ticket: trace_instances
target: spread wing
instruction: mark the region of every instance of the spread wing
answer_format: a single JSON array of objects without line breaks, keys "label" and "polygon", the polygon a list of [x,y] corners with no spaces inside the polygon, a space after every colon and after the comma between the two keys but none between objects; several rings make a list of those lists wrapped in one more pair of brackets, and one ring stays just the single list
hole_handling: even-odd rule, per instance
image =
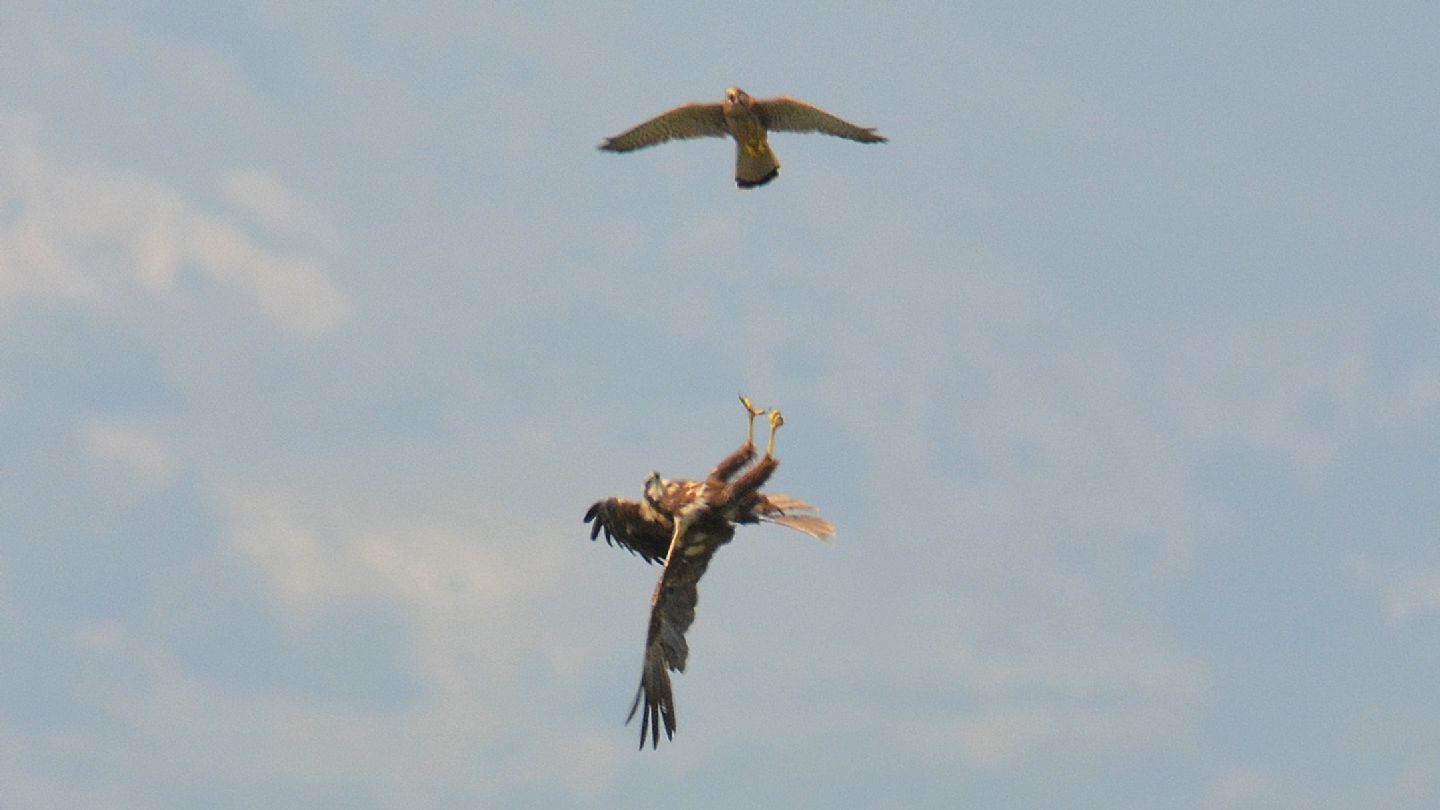
[{"label": "spread wing", "polygon": [[673,694],[669,671],[683,672],[688,654],[685,633],[693,622],[698,598],[698,584],[717,548],[733,539],[734,526],[713,515],[696,522],[679,541],[675,558],[667,562],[653,597],[641,681],[627,721],[631,721],[643,703],[640,745],[642,750],[648,736],[654,749],[657,745],[662,722],[667,738],[673,738],[676,722]]},{"label": "spread wing", "polygon": [[674,524],[670,518],[655,511],[645,501],[633,501],[617,498],[611,498],[594,503],[585,514],[584,521],[591,524],[590,531],[592,542],[603,532],[608,545],[617,544],[649,562],[663,562],[668,551]]},{"label": "spread wing", "polygon": [[720,104],[691,103],[672,109],[620,134],[606,139],[599,148],[606,151],[626,152],[663,143],[673,139],[687,139],[703,137],[723,137],[729,133]]},{"label": "spread wing", "polygon": [[886,138],[877,134],[873,128],[860,127],[804,102],[790,97],[780,97],[754,102],[753,108],[769,131],[817,132],[865,143],[886,142]]}]

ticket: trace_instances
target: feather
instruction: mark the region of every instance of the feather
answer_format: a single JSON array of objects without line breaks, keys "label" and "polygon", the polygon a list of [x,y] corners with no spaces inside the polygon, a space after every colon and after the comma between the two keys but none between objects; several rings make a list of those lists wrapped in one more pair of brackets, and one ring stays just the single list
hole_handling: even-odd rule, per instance
[{"label": "feather", "polygon": [[876,133],[874,128],[860,127],[805,102],[787,96],[754,101],[753,107],[768,131],[817,132],[864,143],[876,143],[887,142],[886,138]]},{"label": "feather", "polygon": [[627,152],[663,143],[673,139],[687,139],[703,137],[724,137],[730,134],[720,105],[692,103],[672,109],[615,136],[607,138],[598,148],[604,151]]},{"label": "feather", "polygon": [[611,498],[594,503],[585,514],[584,522],[592,524],[590,533],[592,542],[603,532],[607,544],[618,545],[652,563],[664,560],[673,530],[673,520],[655,511],[648,503],[617,498]]},{"label": "feather", "polygon": [[766,515],[761,517],[762,521],[773,523],[797,530],[817,539],[827,540],[834,536],[835,530],[833,525],[828,521],[816,515]]}]

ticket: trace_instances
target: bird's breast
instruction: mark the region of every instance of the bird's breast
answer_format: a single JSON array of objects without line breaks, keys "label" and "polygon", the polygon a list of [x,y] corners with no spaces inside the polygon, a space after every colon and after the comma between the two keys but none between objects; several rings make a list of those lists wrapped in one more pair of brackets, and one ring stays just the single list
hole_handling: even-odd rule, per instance
[{"label": "bird's breast", "polygon": [[764,155],[767,150],[767,142],[763,130],[759,137],[754,139],[737,139],[746,155],[753,157],[758,157]]},{"label": "bird's breast", "polygon": [[724,117],[732,135],[739,142],[748,149],[753,148],[763,148],[766,140],[766,131],[764,126],[757,115],[747,108],[737,104],[726,104],[723,110]]}]

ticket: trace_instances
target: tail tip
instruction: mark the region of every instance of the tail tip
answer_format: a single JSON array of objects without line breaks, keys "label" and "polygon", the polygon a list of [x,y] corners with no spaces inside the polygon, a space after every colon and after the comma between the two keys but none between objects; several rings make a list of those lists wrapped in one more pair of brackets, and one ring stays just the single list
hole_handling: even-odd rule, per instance
[{"label": "tail tip", "polygon": [[754,180],[749,180],[738,176],[735,178],[737,186],[741,189],[750,189],[762,186],[774,180],[779,175],[779,167],[777,166],[766,174],[758,179]]}]

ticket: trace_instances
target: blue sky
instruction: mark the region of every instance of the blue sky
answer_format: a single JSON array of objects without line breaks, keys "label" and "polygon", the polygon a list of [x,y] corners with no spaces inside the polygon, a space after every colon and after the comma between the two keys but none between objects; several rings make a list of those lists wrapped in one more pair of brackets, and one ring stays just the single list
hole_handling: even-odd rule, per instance
[{"label": "blue sky", "polygon": [[[123,11],[13,0],[0,8],[0,806],[28,808],[650,806],[680,795],[688,806],[1424,808],[1440,802],[1440,245],[1438,12],[1432,4],[1075,4],[1038,12],[1010,4],[898,3],[839,13],[826,4],[733,3],[688,16],[665,4],[417,4],[412,9],[136,3]],[[697,477],[740,440],[739,390],[786,413],[774,488],[817,504],[840,530],[829,547],[773,526],[743,529],[704,580],[674,742],[640,754],[623,720],[638,676],[654,566],[589,540],[579,517],[600,496],[638,494],[646,471]],[[892,138],[877,148],[816,136],[776,135],[783,175],[763,190],[735,190],[730,146],[705,140],[620,156],[596,152],[599,140],[685,100],[718,100],[728,86],[804,98]]]}]

